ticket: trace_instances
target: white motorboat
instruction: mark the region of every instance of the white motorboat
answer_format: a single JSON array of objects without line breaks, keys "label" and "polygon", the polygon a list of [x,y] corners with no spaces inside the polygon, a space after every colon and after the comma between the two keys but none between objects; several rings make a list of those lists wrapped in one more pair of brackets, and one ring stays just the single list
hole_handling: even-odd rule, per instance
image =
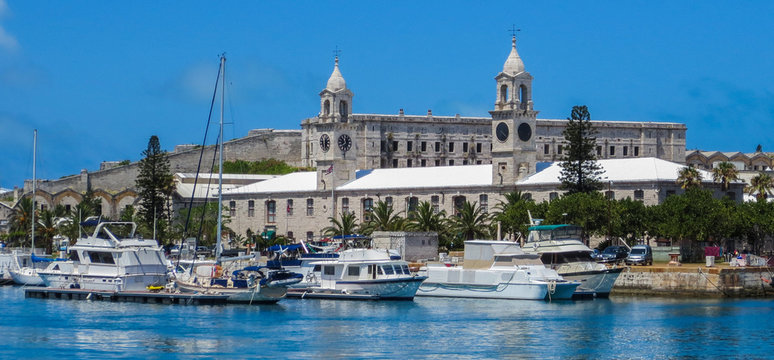
[{"label": "white motorboat", "polygon": [[132,222],[100,222],[96,220],[89,220],[81,224],[85,226],[96,226],[92,235],[78,239],[74,246],[69,248],[69,260],[51,262],[46,269],[37,271],[47,287],[111,291],[145,291],[150,287],[165,286],[168,281],[169,261],[165,258],[163,249],[156,240],[135,236],[136,224]]},{"label": "white motorboat", "polygon": [[603,264],[597,263],[592,257],[593,251],[583,243],[582,238],[583,229],[578,226],[563,224],[557,225],[538,225],[529,227],[529,236],[522,248],[525,253],[538,254],[545,266],[555,270],[565,279],[578,281],[582,284],[575,291],[575,297],[608,297],[616,280],[624,268],[620,267],[614,267],[610,268]]},{"label": "white motorboat", "polygon": [[406,261],[398,259],[386,249],[346,249],[337,253],[339,257],[318,258],[313,261],[303,261],[298,269],[291,267],[287,269],[299,272],[303,275],[304,280],[292,286],[288,291],[288,296],[307,298],[321,298],[413,300],[419,286],[427,277],[412,274]]},{"label": "white motorboat", "polygon": [[484,298],[525,300],[558,300],[571,299],[574,291],[581,283],[564,279],[555,271],[545,267],[537,255],[524,253],[516,242],[483,240],[470,240],[465,242],[464,261],[463,266],[452,266],[452,264],[433,264],[420,269],[420,274],[427,274],[427,280],[420,286],[417,296]]}]

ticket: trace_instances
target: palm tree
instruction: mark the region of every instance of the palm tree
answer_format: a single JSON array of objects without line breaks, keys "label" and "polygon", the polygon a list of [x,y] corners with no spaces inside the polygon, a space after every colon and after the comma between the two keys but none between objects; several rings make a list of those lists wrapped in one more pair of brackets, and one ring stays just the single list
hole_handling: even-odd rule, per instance
[{"label": "palm tree", "polygon": [[724,192],[728,190],[731,182],[738,180],[738,171],[732,163],[724,161],[719,163],[713,170],[713,180],[716,182],[721,183],[721,188]]},{"label": "palm tree", "polygon": [[411,212],[406,224],[406,229],[412,231],[418,231],[435,232],[440,233],[444,228],[446,214],[443,210],[436,213],[429,202],[423,201],[418,204],[415,210]]},{"label": "palm tree", "polygon": [[41,240],[41,245],[45,245],[46,251],[47,253],[51,254],[53,249],[53,238],[59,234],[58,223],[58,218],[54,212],[55,211],[42,210],[36,220],[36,238]]},{"label": "palm tree", "polygon": [[465,201],[459,211],[458,216],[452,217],[450,219],[451,229],[460,237],[466,240],[470,240],[479,237],[485,237],[489,235],[489,215],[483,211],[483,209],[474,202]]},{"label": "palm tree", "polygon": [[333,217],[329,217],[328,219],[331,225],[323,229],[324,234],[327,236],[342,236],[354,234],[358,232],[358,225],[356,216],[351,212],[347,212],[340,213],[340,220]]},{"label": "palm tree", "polygon": [[13,212],[9,218],[10,228],[11,232],[17,235],[16,241],[18,245],[23,245],[27,242],[26,238],[31,234],[31,223],[33,207],[31,198],[23,197],[16,205]]},{"label": "palm tree", "polygon": [[365,234],[370,234],[375,231],[400,231],[404,229],[405,219],[400,216],[400,212],[395,213],[393,208],[385,202],[380,201],[375,204],[370,213],[370,220],[361,227],[361,232]]},{"label": "palm tree", "polygon": [[765,201],[771,192],[774,185],[774,179],[769,175],[762,172],[757,175],[751,179],[750,185],[745,189],[749,195],[756,195],[756,199],[759,201]]},{"label": "palm tree", "polygon": [[505,234],[510,234],[517,235],[526,233],[530,223],[528,211],[534,209],[534,201],[519,191],[513,191],[504,195],[504,200],[502,200],[495,206],[495,210],[493,215],[493,219],[500,222],[502,229]]},{"label": "palm tree", "polygon": [[702,177],[701,173],[695,168],[688,166],[690,167],[685,167],[680,170],[677,178],[676,183],[680,185],[682,189],[686,189],[695,188],[701,187]]}]

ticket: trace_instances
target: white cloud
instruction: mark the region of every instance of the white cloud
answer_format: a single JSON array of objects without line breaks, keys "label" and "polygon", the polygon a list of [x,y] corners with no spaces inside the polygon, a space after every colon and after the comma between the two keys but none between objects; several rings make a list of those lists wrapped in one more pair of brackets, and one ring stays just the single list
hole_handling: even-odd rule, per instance
[{"label": "white cloud", "polygon": [[[0,23],[0,48],[6,49],[7,51],[14,52],[18,49],[19,45],[15,37],[7,32]],[[9,12],[7,4],[5,0],[0,0],[0,17],[6,16]]]}]

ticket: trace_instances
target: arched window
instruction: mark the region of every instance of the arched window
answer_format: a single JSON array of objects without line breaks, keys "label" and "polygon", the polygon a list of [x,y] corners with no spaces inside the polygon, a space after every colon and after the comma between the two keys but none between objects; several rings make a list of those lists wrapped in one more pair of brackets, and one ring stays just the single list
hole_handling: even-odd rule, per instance
[{"label": "arched window", "polygon": [[416,211],[418,206],[419,202],[418,198],[415,196],[411,196],[406,199],[407,207],[407,213],[409,218],[413,218],[414,216],[413,212]]},{"label": "arched window", "polygon": [[500,88],[500,102],[505,103],[509,102],[508,101],[508,87],[506,84],[502,84]]},{"label": "arched window", "polygon": [[329,100],[325,100],[324,102],[323,111],[323,115],[327,116],[330,115],[330,102]]},{"label": "arched window", "polygon": [[348,109],[347,102],[345,101],[341,101],[339,104],[339,112],[341,116],[341,122],[347,122],[348,113]]},{"label": "arched window", "polygon": [[454,212],[454,216],[460,216],[460,212],[463,206],[466,201],[466,197],[464,196],[454,196],[453,199]]},{"label": "arched window", "polygon": [[370,216],[373,209],[373,199],[371,198],[366,198],[362,199],[362,208],[363,212],[361,217],[363,220],[363,222],[367,222],[371,220],[371,216]]},{"label": "arched window", "polygon": [[527,88],[526,86],[522,84],[519,89],[519,96],[520,106],[523,110],[527,108],[528,97]]}]

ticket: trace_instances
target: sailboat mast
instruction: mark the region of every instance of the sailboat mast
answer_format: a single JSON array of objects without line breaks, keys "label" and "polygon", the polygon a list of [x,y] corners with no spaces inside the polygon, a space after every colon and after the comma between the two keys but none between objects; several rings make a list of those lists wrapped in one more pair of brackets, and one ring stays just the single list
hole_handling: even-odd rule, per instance
[{"label": "sailboat mast", "polygon": [[219,138],[219,162],[218,195],[218,205],[216,243],[216,258],[219,263],[221,254],[222,239],[222,184],[223,162],[223,122],[224,112],[225,90],[225,63],[226,59],[224,55],[221,55],[221,102],[220,107]]},{"label": "sailboat mast", "polygon": [[31,254],[35,255],[34,254],[35,250],[35,216],[36,206],[35,202],[36,192],[36,159],[37,137],[37,131],[38,130],[34,129],[33,144],[33,160],[32,179],[33,177],[32,186],[32,194],[31,217]]}]

